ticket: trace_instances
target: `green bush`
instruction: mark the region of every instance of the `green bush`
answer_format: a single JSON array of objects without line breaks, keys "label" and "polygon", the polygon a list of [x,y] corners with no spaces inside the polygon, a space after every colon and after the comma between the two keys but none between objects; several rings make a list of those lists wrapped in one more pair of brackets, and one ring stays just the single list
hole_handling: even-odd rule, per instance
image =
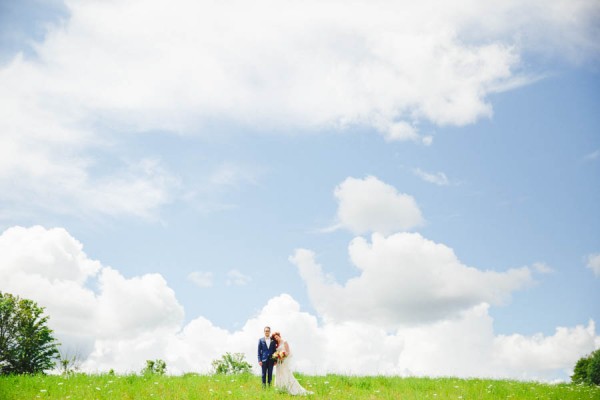
[{"label": "green bush", "polygon": [[163,375],[166,373],[167,365],[166,367],[166,362],[160,359],[156,359],[158,360],[146,360],[146,367],[141,371],[143,375]]},{"label": "green bush", "polygon": [[228,352],[219,359],[212,362],[213,369],[216,374],[230,374],[249,373],[251,370],[251,366],[245,359],[244,354],[240,353],[234,353],[232,354]]}]

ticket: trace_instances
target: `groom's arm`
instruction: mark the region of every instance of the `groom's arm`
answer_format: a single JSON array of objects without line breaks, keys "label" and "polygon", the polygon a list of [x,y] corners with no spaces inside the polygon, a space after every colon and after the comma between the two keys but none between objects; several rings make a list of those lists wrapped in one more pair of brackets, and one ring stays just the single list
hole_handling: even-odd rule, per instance
[{"label": "groom's arm", "polygon": [[258,362],[261,367],[262,365],[262,350],[261,341],[259,338],[258,345]]}]

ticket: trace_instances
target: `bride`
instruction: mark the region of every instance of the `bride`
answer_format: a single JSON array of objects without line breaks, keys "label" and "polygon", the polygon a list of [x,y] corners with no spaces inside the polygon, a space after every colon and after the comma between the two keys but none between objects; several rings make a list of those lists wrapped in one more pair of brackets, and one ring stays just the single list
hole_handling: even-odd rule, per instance
[{"label": "bride", "polygon": [[273,356],[276,360],[275,383],[276,388],[287,392],[293,395],[306,395],[313,393],[304,389],[294,377],[290,368],[290,363],[292,355],[290,348],[287,341],[283,340],[279,332],[276,332],[270,337],[277,342],[277,349]]}]

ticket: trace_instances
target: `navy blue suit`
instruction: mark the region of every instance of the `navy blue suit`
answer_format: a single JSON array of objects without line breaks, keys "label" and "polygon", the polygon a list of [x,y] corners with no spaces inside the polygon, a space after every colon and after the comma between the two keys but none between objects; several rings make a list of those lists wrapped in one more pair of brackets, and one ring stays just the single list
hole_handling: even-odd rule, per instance
[{"label": "navy blue suit", "polygon": [[258,347],[258,361],[262,363],[262,381],[263,385],[267,384],[271,385],[274,361],[271,357],[275,353],[276,349],[276,342],[272,339],[268,347],[266,342],[265,337],[259,338]]}]

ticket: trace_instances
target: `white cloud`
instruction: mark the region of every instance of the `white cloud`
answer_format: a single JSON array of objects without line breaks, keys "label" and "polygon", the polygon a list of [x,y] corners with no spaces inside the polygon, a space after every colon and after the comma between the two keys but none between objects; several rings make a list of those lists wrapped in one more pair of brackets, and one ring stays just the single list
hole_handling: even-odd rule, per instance
[{"label": "white cloud", "polygon": [[430,146],[433,142],[433,137],[430,135],[422,137],[422,143],[427,146]]},{"label": "white cloud", "polygon": [[30,228],[15,227],[5,230],[0,237],[0,290],[32,299],[44,306],[51,317],[50,324],[61,340],[71,344],[86,355],[93,347],[97,339],[120,337],[125,339],[146,332],[164,329],[177,329],[183,318],[183,309],[160,274],[148,274],[128,279],[122,276],[117,270],[103,266],[97,261],[88,258],[79,242],[62,228],[48,229],[38,226]]},{"label": "white cloud", "polygon": [[90,211],[98,211],[105,215],[130,215],[145,218],[155,218],[159,207],[170,202],[173,198],[173,194],[179,185],[179,179],[164,169],[158,160],[144,159],[137,163],[128,166],[128,168],[118,174],[96,179],[89,183],[89,187],[74,187],[80,194],[79,206]]},{"label": "white cloud", "polygon": [[[49,27],[43,41],[34,45],[35,57],[27,58],[20,54],[0,68],[0,200],[18,212],[35,209],[67,213],[106,213],[113,215],[155,216],[160,206],[168,202],[176,179],[164,169],[121,166],[122,172],[106,173],[94,151],[101,149],[109,153],[119,135],[136,132],[159,131],[212,134],[215,121],[279,132],[341,129],[353,125],[371,126],[389,140],[418,140],[431,145],[431,136],[422,137],[418,131],[419,123],[464,125],[492,115],[489,94],[527,83],[529,73],[520,73],[522,53],[536,50],[581,61],[598,55],[598,2],[591,0],[524,1],[500,0],[482,3],[472,0],[451,3],[437,0],[415,1],[306,1],[299,3],[265,0],[233,4],[174,0],[167,5],[162,1],[94,2],[75,0],[67,2],[67,19]],[[237,177],[225,171],[214,178],[223,181]],[[146,163],[135,159],[133,165]]]},{"label": "white cloud", "polygon": [[262,169],[254,166],[244,165],[229,162],[219,165],[212,173],[209,177],[209,181],[212,185],[223,186],[236,186],[242,184],[256,184],[260,176],[263,172]]},{"label": "white cloud", "polygon": [[238,286],[244,286],[248,284],[252,279],[250,276],[245,275],[240,271],[236,269],[231,269],[233,270],[228,271],[226,284],[229,286],[233,285]]},{"label": "white cloud", "polygon": [[544,263],[540,262],[537,262],[531,265],[532,269],[541,274],[549,274],[553,272],[554,271],[551,267]]},{"label": "white cloud", "polygon": [[426,239],[416,233],[399,233],[386,237],[376,232],[369,243],[362,237],[355,238],[349,245],[350,260],[360,271],[359,276],[350,279],[343,285],[333,282],[331,277],[325,276],[321,266],[315,262],[315,253],[304,249],[297,250],[289,259],[298,269],[302,278],[306,283],[311,303],[327,321],[358,321],[393,327],[405,324],[435,321],[452,317],[463,311],[484,303],[503,304],[509,299],[512,292],[532,282],[529,268],[511,269],[505,272],[483,271],[463,265],[450,248]]},{"label": "white cloud", "polygon": [[169,192],[177,187],[178,179],[168,172],[157,160],[143,159],[131,162],[120,160],[111,162],[110,173],[99,175],[93,171],[102,170],[102,164],[91,156],[91,151],[100,149],[109,152],[111,147],[107,139],[99,139],[91,127],[93,121],[82,119],[98,117],[87,113],[71,99],[47,95],[45,89],[53,80],[41,66],[36,66],[18,57],[10,64],[0,68],[0,191],[0,201],[15,213],[28,214],[50,211],[57,213],[84,216],[94,213],[117,216],[130,215],[145,218],[154,217],[157,209],[170,200]]},{"label": "white cloud", "polygon": [[589,254],[587,258],[587,262],[586,264],[587,268],[591,269],[596,276],[600,277],[600,254]]},{"label": "white cloud", "polygon": [[416,128],[410,124],[404,121],[395,122],[383,119],[383,121],[377,121],[375,125],[384,136],[386,140],[391,141],[399,141],[410,140],[417,141],[420,139],[425,142],[425,139],[422,139],[419,135]]},{"label": "white cloud", "polygon": [[213,276],[212,272],[202,271],[192,271],[188,276],[188,280],[192,282],[197,286],[203,288],[211,287],[213,284]]},{"label": "white cloud", "polygon": [[504,335],[499,335],[494,338],[494,358],[500,364],[521,374],[516,377],[525,378],[531,377],[532,371],[538,370],[540,374],[544,372],[563,369],[567,373],[572,371],[576,361],[579,357],[575,358],[573,354],[579,354],[582,348],[594,349],[598,348],[600,344],[595,333],[595,325],[594,321],[589,321],[588,326],[577,326],[573,328],[557,327],[554,336],[546,336],[539,334],[528,337],[520,334]]},{"label": "white cloud", "polygon": [[186,132],[206,118],[226,116],[242,123],[279,126],[283,123],[311,127],[344,126],[355,123],[372,125],[392,141],[418,138],[414,121],[426,119],[438,124],[466,124],[492,112],[485,98],[492,88],[511,80],[519,56],[513,46],[493,40],[467,45],[457,35],[468,16],[456,14],[443,4],[399,3],[388,1],[376,6],[368,2],[305,2],[301,5],[264,0],[254,4],[206,4],[180,0],[166,7],[160,2],[97,3],[69,2],[70,17],[65,26],[52,29],[37,49],[41,62],[26,64],[41,80],[50,79],[43,94],[65,98],[70,106],[79,102],[85,109],[98,111],[119,123],[139,129],[163,129]]},{"label": "white cloud", "polygon": [[404,350],[401,355],[399,363],[408,375],[449,376],[472,376],[502,378],[507,377],[526,380],[567,380],[577,360],[600,345],[600,337],[596,335],[595,325],[591,320],[587,326],[578,326],[571,328],[558,327],[553,335],[536,334],[531,336],[517,335],[506,336],[493,334],[493,320],[488,313],[488,306],[483,304],[460,314],[459,318],[442,320],[430,325],[413,326],[398,330],[396,334],[404,339]]},{"label": "white cloud", "polygon": [[50,324],[67,348],[79,350],[83,360],[82,370],[91,372],[113,370],[120,372],[140,371],[147,359],[165,359],[170,373],[197,372],[205,373],[211,370],[211,362],[226,352],[243,352],[257,374],[256,345],[265,324],[281,332],[291,345],[294,370],[310,374],[343,373],[359,375],[377,374],[479,377],[514,377],[522,379],[566,379],[578,358],[600,347],[600,337],[596,335],[594,322],[590,321],[587,326],[559,327],[553,335],[495,335],[487,304],[481,304],[461,311],[453,317],[441,319],[431,324],[406,325],[392,332],[377,323],[320,321],[317,317],[301,310],[300,305],[291,296],[284,294],[274,297],[239,330],[231,332],[216,326],[206,318],[198,317],[183,325],[183,310],[172,291],[160,275],[152,274],[126,279],[116,270],[88,258],[79,242],[63,229],[25,228],[13,227],[0,234],[0,290],[33,299],[43,306],[51,317]]},{"label": "white cloud", "polygon": [[339,225],[357,234],[373,231],[386,233],[413,228],[423,223],[421,212],[412,196],[400,193],[393,187],[379,180],[375,177],[370,176],[364,179],[359,179],[350,177],[335,188],[334,194],[338,202],[337,216]]},{"label": "white cloud", "polygon": [[430,173],[426,172],[418,168],[413,169],[413,173],[423,180],[427,182],[442,186],[446,186],[450,183],[447,177],[444,172]]}]

